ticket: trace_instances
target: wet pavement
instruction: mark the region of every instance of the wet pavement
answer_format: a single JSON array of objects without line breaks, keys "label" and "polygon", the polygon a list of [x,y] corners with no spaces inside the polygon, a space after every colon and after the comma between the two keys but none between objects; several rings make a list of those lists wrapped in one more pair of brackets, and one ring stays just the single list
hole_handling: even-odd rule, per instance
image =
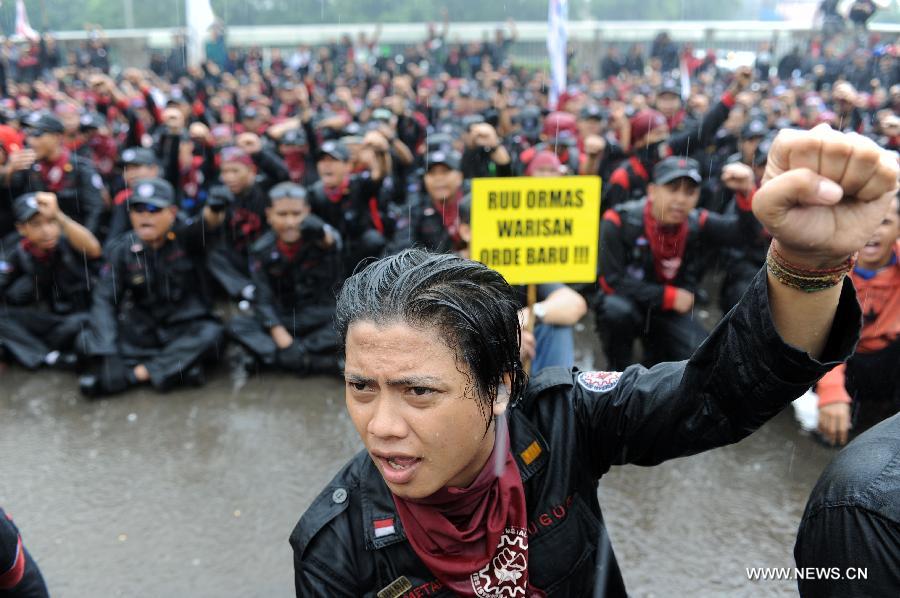
[{"label": "wet pavement", "polygon": [[[286,538],[302,512],[338,468],[361,446],[344,410],[341,383],[323,378],[300,380],[284,374],[253,377],[239,390],[224,370],[215,373],[205,388],[160,395],[141,389],[110,400],[87,402],[78,395],[74,375],[53,372],[30,375],[14,367],[0,375],[0,504],[15,516],[27,543],[43,569],[53,596],[65,598],[133,596],[148,597],[270,597],[293,596],[292,555]],[[746,567],[793,567],[793,540],[809,490],[834,453],[798,433],[789,409],[741,444],[651,468],[616,467],[600,484],[601,502],[629,591],[636,596],[720,596],[797,595],[794,582],[749,582]],[[592,334],[584,329],[578,335],[577,362],[587,369],[600,364]]]}]

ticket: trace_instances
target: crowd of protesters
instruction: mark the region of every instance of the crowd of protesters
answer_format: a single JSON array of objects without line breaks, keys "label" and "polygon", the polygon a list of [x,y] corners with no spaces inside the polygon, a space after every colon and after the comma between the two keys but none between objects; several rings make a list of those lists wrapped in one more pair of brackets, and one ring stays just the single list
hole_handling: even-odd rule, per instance
[{"label": "crowd of protesters", "polygon": [[[189,67],[184,37],[176,35],[170,54],[151,54],[150,69],[112,68],[102,31],[96,28],[80,50],[63,54],[49,34],[20,47],[7,41],[2,62],[6,73],[0,113],[0,236],[3,248],[0,263],[0,354],[5,363],[76,370],[83,394],[102,397],[145,382],[162,391],[183,384],[203,384],[207,367],[219,361],[255,371],[278,367],[301,374],[339,373],[341,364],[332,324],[335,290],[360,262],[414,245],[465,254],[469,238],[470,182],[475,177],[601,175],[603,185],[600,261],[596,286],[543,285],[533,309],[523,304],[523,323],[533,312],[538,328],[523,332],[522,354],[539,365],[575,365],[571,327],[591,308],[610,369],[688,358],[708,332],[692,315],[698,301],[730,310],[764,262],[768,240],[749,210],[765,169],[768,145],[779,128],[821,125],[869,136],[891,150],[900,145],[900,46],[876,36],[813,37],[777,60],[763,44],[752,67],[720,69],[715,53],[677,45],[663,32],[646,52],[637,44],[622,55],[613,45],[589,66],[570,64],[570,87],[550,106],[547,73],[517,66],[509,55],[517,34],[514,21],[498,28],[492,42],[452,43],[445,22],[428,28],[425,39],[394,54],[380,49],[378,30],[331,44],[265,53],[228,47],[222,27],[212,29],[204,63]],[[876,340],[861,346],[861,352],[896,356],[900,326],[894,219],[856,270]],[[863,385],[851,364],[847,371],[849,393],[825,393],[824,419],[829,439],[841,439],[850,425],[851,395],[859,389],[897,398],[896,377]],[[722,273],[719,298],[709,298],[709,274]]]}]

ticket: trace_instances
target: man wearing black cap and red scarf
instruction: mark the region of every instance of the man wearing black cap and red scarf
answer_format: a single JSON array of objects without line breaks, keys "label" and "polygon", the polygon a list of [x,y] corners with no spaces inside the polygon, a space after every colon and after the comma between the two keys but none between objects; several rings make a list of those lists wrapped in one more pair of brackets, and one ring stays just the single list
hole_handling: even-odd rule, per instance
[{"label": "man wearing black cap and red scarf", "polygon": [[309,199],[313,212],[338,231],[344,241],[344,266],[346,273],[351,273],[362,259],[380,256],[386,245],[384,214],[378,200],[381,182],[387,171],[388,141],[382,137],[383,144],[373,149],[374,160],[369,170],[358,174],[351,174],[350,154],[346,146],[340,141],[328,141],[322,144],[318,154],[316,166],[320,179],[309,190]]},{"label": "man wearing black cap and red scarf", "polygon": [[167,181],[158,178],[135,181],[133,193],[128,202],[132,231],[122,235],[106,249],[106,263],[93,290],[89,331],[84,336],[84,356],[91,360],[91,369],[79,380],[82,393],[89,397],[115,394],[135,385],[149,383],[157,390],[166,391],[179,384],[200,385],[204,383],[203,361],[217,356],[223,331],[221,324],[214,318],[208,292],[203,288],[204,270],[201,261],[208,246],[208,232],[221,226],[225,216],[205,206],[202,217],[189,222],[176,221],[178,211],[174,189]]},{"label": "man wearing black cap and red scarf", "polygon": [[724,216],[695,208],[699,199],[701,178],[698,164],[694,159],[671,157],[660,161],[654,169],[654,181],[648,188],[647,199],[625,203],[605,212],[601,226],[601,243],[599,273],[600,292],[596,301],[597,328],[612,369],[623,369],[632,363],[632,344],[640,336],[644,341],[644,364],[649,365],[662,361],[686,359],[706,336],[706,331],[692,315],[694,293],[699,285],[704,264],[703,252],[711,249],[710,244],[738,245],[755,239],[758,226],[751,212],[751,198],[738,196],[738,216]]},{"label": "man wearing black cap and red scarf", "polygon": [[858,337],[861,312],[846,274],[852,266],[852,255],[869,239],[897,190],[898,160],[867,139],[837,134],[826,127],[807,132],[784,131],[772,147],[766,179],[754,198],[753,211],[774,237],[772,254],[746,294],[689,361],[661,364],[649,370],[636,366],[621,372],[586,372],[549,368],[527,381],[519,356],[519,327],[514,292],[499,274],[480,264],[454,256],[409,251],[377,261],[347,280],[338,299],[336,324],[345,348],[346,408],[365,448],[341,469],[306,511],[291,535],[297,596],[396,598],[429,595],[484,597],[628,595],[608,538],[597,493],[597,482],[613,465],[634,464],[648,466],[740,441],[773,417],[838,362],[849,358]]},{"label": "man wearing black cap and red scarf", "polygon": [[668,156],[685,156],[699,148],[705,147],[713,138],[734,105],[736,96],[749,85],[752,73],[748,66],[736,70],[733,82],[717,103],[704,117],[699,125],[676,135],[671,135],[669,122],[664,114],[652,109],[641,110],[630,119],[630,141],[633,154],[630,159],[615,170],[604,187],[603,208],[611,208],[631,199],[639,199],[644,196],[654,166],[662,159]]},{"label": "man wearing black cap and red scarf", "polygon": [[34,112],[29,115],[23,123],[29,151],[21,152],[8,183],[16,196],[30,192],[43,191],[54,193],[63,212],[96,234],[104,207],[101,192],[103,188],[102,179],[88,160],[68,150],[63,143],[64,128],[62,122],[50,113]]},{"label": "man wearing black cap and red scarf", "polygon": [[466,241],[460,236],[460,221],[459,207],[464,195],[464,182],[459,153],[451,151],[433,151],[426,156],[426,170],[423,176],[424,193],[411,198],[409,229],[397,231],[397,248],[419,246],[435,252],[446,252],[458,250],[467,245]]}]

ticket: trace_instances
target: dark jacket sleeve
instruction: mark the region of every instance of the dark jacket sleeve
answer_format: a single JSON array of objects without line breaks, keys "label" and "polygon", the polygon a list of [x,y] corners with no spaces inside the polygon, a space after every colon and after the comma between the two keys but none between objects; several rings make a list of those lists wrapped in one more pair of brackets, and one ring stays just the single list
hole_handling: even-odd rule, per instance
[{"label": "dark jacket sleeve", "polygon": [[709,145],[713,138],[728,116],[734,101],[730,94],[726,92],[720,101],[708,111],[698,125],[681,133],[672,136],[668,139],[667,143],[672,155],[689,155],[697,149]]},{"label": "dark jacket sleeve", "polygon": [[268,177],[269,181],[272,185],[289,179],[289,172],[285,163],[275,152],[265,149],[263,149],[252,155],[252,159],[259,169]]},{"label": "dark jacket sleeve", "polygon": [[811,359],[808,354],[786,344],[777,333],[768,304],[767,274],[763,268],[758,274],[736,308],[728,313],[687,362],[663,363],[648,370],[640,366],[629,367],[614,386],[598,393],[591,384],[575,383],[573,398],[581,450],[594,477],[598,478],[613,465],[629,463],[646,466],[737,442],[757,429],[803,393],[828,371],[851,355],[859,336],[861,315],[852,282],[845,280],[833,326],[820,361]]},{"label": "dark jacket sleeve", "polygon": [[0,595],[18,598],[46,598],[49,594],[40,571],[29,553],[25,548],[18,530],[11,518],[0,507]]},{"label": "dark jacket sleeve", "polygon": [[274,302],[275,301],[274,294],[270,285],[268,277],[260,261],[254,258],[250,266],[251,280],[256,289],[253,305],[257,319],[266,331],[281,324]]},{"label": "dark jacket sleeve", "polygon": [[664,290],[664,285],[648,280],[640,280],[628,275],[626,271],[628,264],[629,257],[628,253],[629,249],[622,235],[621,224],[611,214],[607,213],[601,223],[601,242],[599,262],[599,271],[601,288],[608,294],[618,294],[633,300],[644,308],[657,308],[662,306]]},{"label": "dark jacket sleeve", "polygon": [[102,180],[90,161],[82,159],[79,164],[78,197],[79,206],[83,214],[83,225],[94,234],[98,233],[101,217],[104,210],[104,205],[101,193],[103,187]]},{"label": "dark jacket sleeve", "polygon": [[762,230],[762,226],[755,217],[751,209],[750,200],[738,195],[734,213],[722,214],[701,209],[700,216],[700,230],[703,240],[722,246],[738,246],[751,244],[759,237]]},{"label": "dark jacket sleeve", "polygon": [[121,257],[122,253],[130,239],[127,235],[121,237],[109,249],[106,263],[101,267],[99,276],[91,296],[92,303],[89,334],[86,336],[87,354],[93,356],[114,355],[117,351],[118,327],[117,315],[118,307],[118,300],[123,296],[125,269]]}]

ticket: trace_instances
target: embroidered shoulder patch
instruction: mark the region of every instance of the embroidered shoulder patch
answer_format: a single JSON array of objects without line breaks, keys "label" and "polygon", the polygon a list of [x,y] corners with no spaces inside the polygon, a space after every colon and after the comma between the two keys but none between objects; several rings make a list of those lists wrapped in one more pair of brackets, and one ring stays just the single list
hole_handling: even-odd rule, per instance
[{"label": "embroidered shoulder patch", "polygon": [[621,372],[605,371],[586,371],[578,374],[577,379],[578,383],[587,390],[594,392],[603,392],[611,390],[616,387],[621,376]]}]

